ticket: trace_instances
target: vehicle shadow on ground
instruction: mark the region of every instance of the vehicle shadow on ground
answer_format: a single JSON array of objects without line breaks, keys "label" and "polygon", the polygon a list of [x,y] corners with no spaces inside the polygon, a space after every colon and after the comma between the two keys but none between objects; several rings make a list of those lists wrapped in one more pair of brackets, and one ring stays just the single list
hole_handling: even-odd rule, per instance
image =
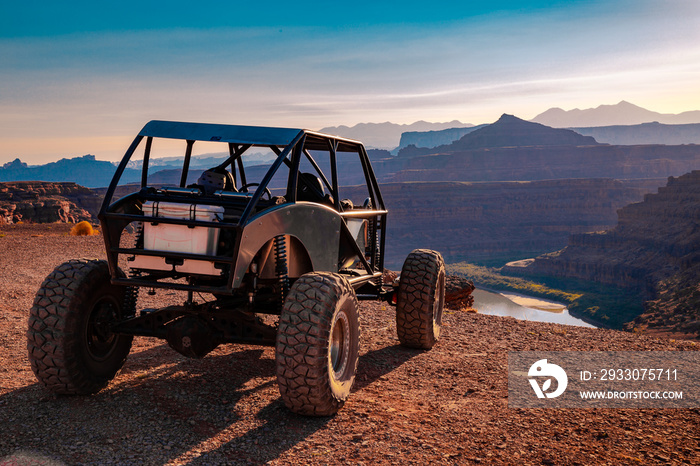
[{"label": "vehicle shadow on ground", "polygon": [[0,395],[0,421],[3,433],[0,437],[0,459],[22,452],[71,464],[160,464],[173,460],[206,440],[218,436],[247,415],[238,404],[243,397],[252,397],[251,409],[258,410],[255,400],[266,392],[276,390],[274,361],[264,348],[245,347],[227,348],[199,360],[190,360],[176,353],[164,344],[131,354],[122,371],[108,387],[91,396],[64,396],[52,394],[37,382]]},{"label": "vehicle shadow on ground", "polygon": [[[260,410],[255,417],[264,423],[220,447],[219,453],[231,461],[242,461],[254,464],[262,464],[275,459],[305,440],[334,421],[335,416],[323,417],[309,417],[296,415],[287,410],[279,398]],[[424,352],[420,350],[410,349],[397,345],[367,352],[360,357],[357,376],[352,392],[358,392],[371,384],[381,377],[393,371],[414,357]],[[201,465],[210,464],[211,458],[206,455],[190,461],[189,465]],[[262,447],[255,451],[254,456],[248,456],[245,449],[246,445],[258,445]]]},{"label": "vehicle shadow on ground", "polygon": [[[276,383],[274,353],[272,349],[248,347],[227,347],[200,360],[191,360],[179,355],[165,345],[160,345],[130,355],[121,375],[105,389],[93,396],[54,396],[36,382],[0,396],[0,411],[4,432],[0,439],[0,458],[22,451],[67,463],[139,464],[148,463],[209,464],[229,463],[260,464],[275,459],[328,425],[335,417],[305,417],[291,413],[281,401]],[[423,352],[396,345],[371,351],[361,356],[354,392],[361,390]]]},{"label": "vehicle shadow on ground", "polygon": [[353,391],[359,391],[371,384],[381,377],[395,370],[411,359],[419,355],[424,353],[424,350],[407,348],[400,345],[394,345],[367,352],[361,357],[358,366],[358,375],[354,386]]}]

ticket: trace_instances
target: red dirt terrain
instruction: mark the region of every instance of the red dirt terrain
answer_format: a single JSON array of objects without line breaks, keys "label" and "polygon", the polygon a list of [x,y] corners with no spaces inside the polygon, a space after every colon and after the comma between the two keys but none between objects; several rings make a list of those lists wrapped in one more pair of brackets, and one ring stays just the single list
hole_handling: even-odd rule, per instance
[{"label": "red dirt terrain", "polygon": [[[160,341],[138,337],[122,371],[108,387],[93,397],[54,396],[37,383],[27,359],[25,335],[28,313],[38,286],[55,266],[72,257],[105,257],[101,237],[68,237],[69,224],[4,226],[0,238],[0,464],[189,464],[193,465],[248,464],[296,465],[301,464],[580,464],[700,464],[700,409],[509,409],[507,395],[507,355],[509,351],[541,350],[558,351],[698,350],[696,342],[654,338],[630,333],[522,321],[455,310],[446,311],[442,338],[431,351],[411,350],[398,346],[393,307],[381,303],[361,302],[362,341],[357,380],[350,398],[335,417],[307,418],[292,414],[283,405],[276,385],[274,351],[266,347],[223,345],[201,360],[189,360]],[[160,291],[146,305],[178,302],[180,297],[174,292]]]}]

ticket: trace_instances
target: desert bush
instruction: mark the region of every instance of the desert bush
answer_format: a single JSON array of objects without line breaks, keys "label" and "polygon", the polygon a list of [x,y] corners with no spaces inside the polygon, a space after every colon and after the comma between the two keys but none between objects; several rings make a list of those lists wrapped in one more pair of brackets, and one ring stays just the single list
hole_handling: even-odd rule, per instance
[{"label": "desert bush", "polygon": [[96,233],[91,224],[87,221],[81,221],[73,226],[70,232],[71,236],[90,236],[96,234]]}]

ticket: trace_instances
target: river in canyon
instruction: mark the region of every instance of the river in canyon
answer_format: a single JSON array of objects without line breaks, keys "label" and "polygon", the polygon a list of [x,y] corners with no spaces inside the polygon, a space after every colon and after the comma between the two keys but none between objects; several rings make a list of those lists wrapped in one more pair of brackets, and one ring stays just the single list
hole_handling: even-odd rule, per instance
[{"label": "river in canyon", "polygon": [[565,305],[559,303],[507,292],[500,293],[477,289],[472,294],[474,298],[474,307],[481,314],[513,317],[522,320],[546,322],[585,327],[594,328],[596,327],[581,320],[570,315]]}]

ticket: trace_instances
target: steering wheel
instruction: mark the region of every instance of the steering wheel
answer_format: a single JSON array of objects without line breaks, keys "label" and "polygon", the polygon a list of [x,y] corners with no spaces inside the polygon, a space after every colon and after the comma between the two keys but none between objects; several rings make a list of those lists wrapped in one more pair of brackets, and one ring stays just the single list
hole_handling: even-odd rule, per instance
[{"label": "steering wheel", "polygon": [[[251,187],[260,185],[260,183],[255,182],[253,183],[248,183],[243,185],[239,188],[239,192],[249,193],[247,192],[249,192],[248,188]],[[272,195],[270,189],[266,187],[263,194],[267,194],[268,196],[268,200],[272,200]]]}]

